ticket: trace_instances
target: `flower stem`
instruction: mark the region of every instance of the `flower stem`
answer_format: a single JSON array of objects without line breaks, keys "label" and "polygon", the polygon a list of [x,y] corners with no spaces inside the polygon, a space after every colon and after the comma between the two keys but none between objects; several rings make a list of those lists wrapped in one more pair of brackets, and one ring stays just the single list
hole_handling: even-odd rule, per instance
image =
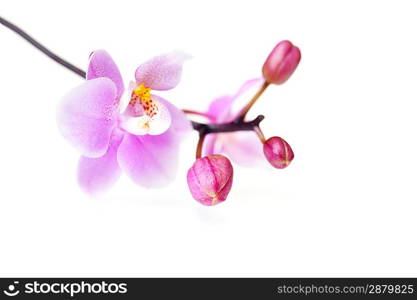
[{"label": "flower stem", "polygon": [[244,108],[242,110],[239,115],[238,119],[244,120],[245,117],[251,108],[263,93],[269,85],[270,83],[265,81],[258,91],[257,92]]},{"label": "flower stem", "polygon": [[191,114],[206,117],[204,118],[210,119],[213,117],[209,115],[209,114],[201,112],[196,111],[192,110],[185,109],[181,110],[186,114]]},{"label": "flower stem", "polygon": [[200,133],[199,135],[199,139],[197,144],[196,153],[196,159],[197,159],[201,158],[202,154],[202,152],[204,141],[206,134],[204,133]]},{"label": "flower stem", "polygon": [[236,120],[231,122],[219,124],[208,124],[191,121],[193,129],[197,131],[201,134],[218,133],[230,132],[241,131],[251,131],[255,130],[255,128],[259,126],[260,122],[264,119],[264,115],[258,115],[254,120],[250,121]]},{"label": "flower stem", "polygon": [[81,77],[85,78],[86,74],[84,71],[72,64],[57,55],[45,47],[16,25],[15,25],[1,17],[0,18],[0,23],[14,32],[20,36],[39,50],[53,60],[70,70]]},{"label": "flower stem", "polygon": [[254,130],[257,135],[262,143],[265,143],[266,139],[262,131],[259,126],[258,126],[254,128]]}]

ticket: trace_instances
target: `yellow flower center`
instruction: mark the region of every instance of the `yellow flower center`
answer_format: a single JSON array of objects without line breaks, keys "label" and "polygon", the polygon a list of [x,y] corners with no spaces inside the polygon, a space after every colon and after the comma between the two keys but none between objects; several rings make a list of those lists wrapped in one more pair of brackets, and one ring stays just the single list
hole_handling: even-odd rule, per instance
[{"label": "yellow flower center", "polygon": [[138,103],[142,106],[145,112],[149,117],[153,117],[158,111],[157,103],[151,99],[151,88],[146,87],[142,82],[141,84],[134,89],[131,96],[130,105],[135,106],[137,102]]},{"label": "yellow flower center", "polygon": [[143,83],[141,83],[133,92],[134,94],[144,102],[149,103],[151,100],[151,95],[150,97],[151,89],[152,88],[145,87]]}]

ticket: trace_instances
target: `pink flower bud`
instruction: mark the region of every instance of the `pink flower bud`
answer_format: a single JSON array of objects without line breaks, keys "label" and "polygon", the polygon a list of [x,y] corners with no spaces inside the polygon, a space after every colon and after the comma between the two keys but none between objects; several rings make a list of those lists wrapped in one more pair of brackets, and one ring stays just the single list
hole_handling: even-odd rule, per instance
[{"label": "pink flower bud", "polygon": [[294,158],[294,154],[289,144],[283,139],[279,137],[272,137],[266,140],[264,144],[263,149],[265,156],[271,165],[276,168],[281,169],[287,167]]},{"label": "pink flower bud", "polygon": [[282,41],[278,43],[269,55],[264,64],[262,70],[264,79],[269,83],[278,84],[282,84],[290,77],[297,67],[300,60],[301,56],[300,50],[289,41]]},{"label": "pink flower bud", "polygon": [[196,200],[202,204],[210,206],[215,205],[225,200],[231,188],[233,179],[233,168],[229,160],[225,157],[221,155],[211,155],[209,156],[197,159],[193,165],[188,171],[187,176],[187,180],[190,191],[195,200]]}]

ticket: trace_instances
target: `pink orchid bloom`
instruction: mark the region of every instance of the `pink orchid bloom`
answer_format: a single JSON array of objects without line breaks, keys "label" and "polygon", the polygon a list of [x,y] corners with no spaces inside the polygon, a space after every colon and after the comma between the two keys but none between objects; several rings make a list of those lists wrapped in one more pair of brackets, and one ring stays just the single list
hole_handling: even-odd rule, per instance
[{"label": "pink orchid bloom", "polygon": [[81,154],[78,167],[78,180],[83,190],[90,194],[95,194],[109,188],[119,177],[123,170],[135,183],[145,187],[160,187],[170,182],[175,177],[180,140],[192,127],[183,112],[161,97],[153,94],[151,90],[168,90],[173,88],[179,83],[185,56],[175,53],[156,57],[139,66],[135,73],[135,82],[131,83],[129,91],[125,92],[122,78],[119,69],[106,51],[100,50],[92,53],[86,75],[87,80],[67,94],[59,107],[57,117],[59,129],[63,135]]},{"label": "pink orchid bloom", "polygon": [[[220,133],[216,133],[208,134],[205,139],[203,149],[203,156],[207,156],[215,154],[224,154],[234,162],[242,166],[250,167],[260,162],[265,160],[263,152],[263,145],[254,131],[236,131],[238,132]],[[230,122],[236,119],[239,114],[246,103],[238,103],[244,101],[248,101],[254,92],[262,86],[264,80],[262,78],[249,80],[244,83],[235,95],[229,96],[225,96],[215,99],[210,105],[206,113],[212,123],[218,124]]]}]

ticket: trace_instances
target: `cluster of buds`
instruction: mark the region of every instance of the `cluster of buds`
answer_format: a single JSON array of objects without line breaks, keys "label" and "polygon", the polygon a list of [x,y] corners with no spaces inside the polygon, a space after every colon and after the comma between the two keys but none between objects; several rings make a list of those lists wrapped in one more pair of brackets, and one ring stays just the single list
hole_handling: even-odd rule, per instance
[{"label": "cluster of buds", "polygon": [[[195,129],[200,131],[200,139],[197,148],[197,158],[193,165],[188,171],[187,180],[190,191],[195,200],[204,205],[211,206],[225,201],[231,189],[233,178],[233,167],[230,161],[226,156],[219,154],[215,154],[201,157],[201,149],[204,142],[204,137],[208,134],[216,132],[229,132],[243,130],[252,130],[256,133],[263,144],[263,153],[268,162],[275,168],[282,169],[287,167],[294,158],[294,154],[290,146],[283,138],[275,136],[267,139],[266,140],[259,126],[259,122],[264,118],[258,115],[257,122],[253,121],[249,122],[245,121],[246,114],[270,84],[279,85],[287,81],[297,67],[301,58],[300,49],[288,41],[282,41],[275,46],[267,58],[263,66],[262,71],[264,82],[260,89],[237,116],[230,122],[223,124],[215,124],[215,127],[208,124],[204,126],[194,126]],[[198,125],[203,124],[194,123]]]}]

